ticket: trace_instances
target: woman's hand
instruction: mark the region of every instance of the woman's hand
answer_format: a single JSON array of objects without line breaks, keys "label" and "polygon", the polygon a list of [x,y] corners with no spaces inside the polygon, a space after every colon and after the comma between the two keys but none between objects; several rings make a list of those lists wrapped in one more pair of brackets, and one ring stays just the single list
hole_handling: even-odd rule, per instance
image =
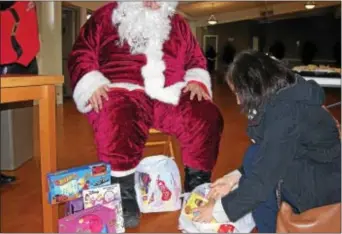
[{"label": "woman's hand", "polygon": [[93,109],[98,113],[103,107],[103,103],[102,98],[104,98],[107,102],[108,98],[109,100],[107,92],[109,91],[109,86],[107,85],[105,85],[100,87],[94,92],[89,101]]},{"label": "woman's hand", "polygon": [[210,199],[214,199],[216,200],[222,198],[222,197],[227,195],[232,190],[235,185],[237,185],[241,177],[241,175],[237,174],[231,174],[233,175],[228,175],[221,178],[217,180],[212,184],[210,185],[211,189],[208,195],[209,200]]},{"label": "woman's hand", "polygon": [[191,83],[188,83],[183,92],[186,93],[186,92],[190,92],[190,100],[193,100],[196,95],[199,102],[200,101],[203,99],[206,100],[210,100],[210,98],[209,96],[203,89],[199,84],[193,83],[189,82]]},{"label": "woman's hand", "polygon": [[203,223],[209,223],[214,219],[213,215],[213,211],[215,203],[215,200],[210,200],[207,204],[201,207],[197,208],[193,210],[194,216],[193,221]]}]

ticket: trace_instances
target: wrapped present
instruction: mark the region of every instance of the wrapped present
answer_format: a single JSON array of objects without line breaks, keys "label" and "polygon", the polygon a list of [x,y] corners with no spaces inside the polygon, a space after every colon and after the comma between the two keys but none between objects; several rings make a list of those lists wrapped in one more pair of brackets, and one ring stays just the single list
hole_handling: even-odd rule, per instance
[{"label": "wrapped present", "polygon": [[163,212],[181,210],[181,186],[179,170],[174,160],[166,156],[160,155],[158,156],[153,156],[145,158],[142,160],[136,169],[135,176],[135,189],[137,196],[137,200],[141,213]]},{"label": "wrapped present", "polygon": [[84,210],[72,215],[63,218],[59,220],[59,233],[80,233],[78,232],[87,233],[116,233],[115,227],[116,219],[116,214],[113,210],[103,206],[97,204],[97,206]]},{"label": "wrapped present", "polygon": [[[196,216],[196,213],[192,211],[197,208],[206,205],[208,202],[208,200],[204,197],[201,195],[197,193],[192,193],[186,203],[184,208],[184,212],[187,217],[191,220]],[[211,223],[216,223],[216,221],[212,219]]]},{"label": "wrapped present", "polygon": [[119,233],[123,233],[125,232],[123,215],[122,204],[120,189],[120,185],[118,184],[112,184],[114,185],[110,185],[91,189],[85,190],[83,192],[83,199],[84,207],[85,209],[93,207],[97,205],[103,205],[103,206],[113,210],[116,214],[116,232]]},{"label": "wrapped present", "polygon": [[66,207],[66,215],[68,216],[79,212],[83,210],[84,209],[83,198],[78,198],[78,199],[67,202]]},{"label": "wrapped present", "polygon": [[60,171],[55,173],[50,173],[47,175],[49,190],[49,204],[55,204],[62,203],[80,198],[82,197],[82,191],[86,189],[100,187],[98,186],[108,185],[110,184],[111,174],[110,176],[111,169],[109,164],[103,163],[98,163],[90,165],[74,168],[67,170]]},{"label": "wrapped present", "polygon": [[195,188],[191,193],[184,196],[182,209],[181,214],[179,218],[179,229],[184,233],[248,233],[252,231],[255,226],[255,223],[251,213],[247,214],[235,222],[230,222],[228,219],[226,223],[219,223],[214,219],[209,223],[201,223],[193,221],[193,217],[197,215],[194,211],[194,209],[204,205],[208,202],[207,197],[210,190],[210,184],[204,184]]}]

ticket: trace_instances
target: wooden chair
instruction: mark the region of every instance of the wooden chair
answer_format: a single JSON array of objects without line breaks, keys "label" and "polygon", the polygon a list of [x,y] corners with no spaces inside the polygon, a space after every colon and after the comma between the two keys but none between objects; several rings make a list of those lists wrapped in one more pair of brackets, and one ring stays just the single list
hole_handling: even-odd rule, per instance
[{"label": "wooden chair", "polygon": [[[175,157],[175,154],[173,146],[172,138],[169,134],[166,139],[167,140],[161,140],[157,141],[151,140],[153,141],[148,141],[145,145],[146,147],[155,146],[164,146],[164,151],[163,153],[172,157]],[[164,133],[152,128],[152,129],[149,130],[149,134],[151,135],[155,135],[164,134]]]}]

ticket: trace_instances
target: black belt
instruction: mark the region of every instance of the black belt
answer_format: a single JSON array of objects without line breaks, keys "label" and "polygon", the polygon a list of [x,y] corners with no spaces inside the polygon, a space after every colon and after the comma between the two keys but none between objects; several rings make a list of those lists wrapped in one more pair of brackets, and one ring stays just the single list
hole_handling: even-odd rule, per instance
[{"label": "black belt", "polygon": [[17,55],[17,58],[22,57],[20,56],[24,53],[23,52],[22,48],[16,38],[16,33],[19,25],[20,19],[20,18],[16,11],[12,8],[9,9],[15,21],[15,22],[12,29],[11,36],[11,43],[13,48]]}]

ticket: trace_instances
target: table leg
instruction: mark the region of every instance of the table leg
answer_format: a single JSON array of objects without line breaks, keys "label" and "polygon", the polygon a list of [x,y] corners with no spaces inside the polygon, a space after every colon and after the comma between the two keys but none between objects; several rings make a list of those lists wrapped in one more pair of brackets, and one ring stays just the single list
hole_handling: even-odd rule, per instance
[{"label": "table leg", "polygon": [[57,226],[58,210],[56,205],[50,205],[48,202],[48,194],[47,173],[51,172],[55,172],[57,168],[56,147],[56,108],[55,85],[47,85],[42,87],[42,98],[39,102],[39,123],[40,145],[41,176],[42,192],[43,220],[43,232],[48,233],[57,232]]}]

